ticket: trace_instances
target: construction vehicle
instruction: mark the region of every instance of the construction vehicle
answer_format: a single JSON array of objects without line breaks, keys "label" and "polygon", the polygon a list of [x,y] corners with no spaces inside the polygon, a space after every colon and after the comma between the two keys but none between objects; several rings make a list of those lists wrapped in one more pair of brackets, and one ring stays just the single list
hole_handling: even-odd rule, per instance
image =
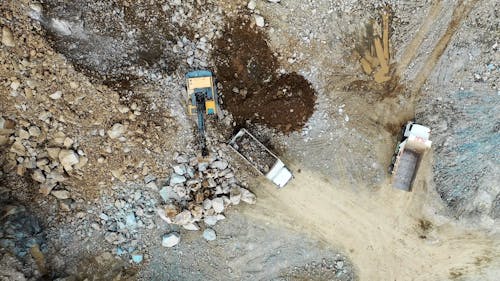
[{"label": "construction vehicle", "polygon": [[239,155],[248,163],[257,170],[259,174],[263,175],[270,180],[280,188],[284,187],[289,182],[292,177],[292,173],[290,171],[281,160],[251,134],[247,130],[243,128],[230,140],[229,144],[236,152]]},{"label": "construction vehicle", "polygon": [[197,116],[198,134],[198,138],[203,157],[208,156],[208,151],[206,143],[205,128],[205,115],[213,115],[217,114],[218,108],[218,100],[214,77],[211,71],[205,70],[196,70],[198,71],[193,71],[186,74],[187,86],[187,107],[188,115]]},{"label": "construction vehicle", "polygon": [[422,158],[424,154],[431,146],[432,142],[429,140],[430,132],[429,128],[410,121],[403,127],[401,140],[397,146],[390,165],[389,171],[392,176],[391,178],[392,186],[399,189],[411,192],[413,183],[415,178]]}]

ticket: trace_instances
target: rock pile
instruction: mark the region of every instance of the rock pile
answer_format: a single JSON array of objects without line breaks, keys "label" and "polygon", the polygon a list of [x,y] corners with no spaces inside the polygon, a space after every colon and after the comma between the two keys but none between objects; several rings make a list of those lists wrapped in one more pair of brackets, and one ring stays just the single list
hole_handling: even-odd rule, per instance
[{"label": "rock pile", "polygon": [[229,163],[220,156],[211,156],[207,159],[199,159],[196,157],[189,157],[186,155],[177,155],[176,159],[176,163],[173,167],[173,172],[166,185],[161,188],[160,193],[163,203],[157,210],[160,217],[169,224],[179,225],[188,230],[200,230],[199,223],[203,222],[207,226],[213,226],[220,220],[226,218],[223,214],[229,205],[237,205],[242,201],[249,204],[254,204],[256,200],[255,195],[245,188],[236,178],[233,170]]},{"label": "rock pile", "polygon": [[88,160],[85,153],[79,147],[78,142],[71,138],[51,124],[51,113],[46,111],[40,114],[41,125],[34,124],[23,120],[14,121],[6,118],[0,117],[0,146],[4,145],[8,146],[6,157],[6,163],[3,167],[3,172],[9,172],[14,170],[18,175],[23,176],[28,173],[34,181],[40,184],[39,192],[45,195],[51,194],[60,199],[65,199],[69,198],[69,192],[64,190],[52,191],[57,185],[61,185],[70,176],[77,176],[81,175],[81,169],[87,164]]}]

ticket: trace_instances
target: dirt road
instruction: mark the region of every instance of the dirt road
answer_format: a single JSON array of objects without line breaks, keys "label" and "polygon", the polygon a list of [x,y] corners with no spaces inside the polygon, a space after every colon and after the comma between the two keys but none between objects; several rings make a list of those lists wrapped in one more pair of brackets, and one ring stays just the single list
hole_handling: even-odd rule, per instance
[{"label": "dirt road", "polygon": [[493,280],[493,274],[498,273],[500,266],[499,254],[500,246],[499,240],[449,224],[434,227],[423,216],[423,206],[426,195],[422,189],[411,193],[401,192],[386,186],[376,193],[360,192],[355,193],[348,190],[348,186],[341,182],[330,182],[310,172],[302,172],[285,188],[279,191],[263,181],[260,187],[258,208],[253,209],[247,214],[274,223],[281,223],[310,234],[338,248],[343,249],[357,267],[359,280],[443,280],[470,277],[476,280]]}]

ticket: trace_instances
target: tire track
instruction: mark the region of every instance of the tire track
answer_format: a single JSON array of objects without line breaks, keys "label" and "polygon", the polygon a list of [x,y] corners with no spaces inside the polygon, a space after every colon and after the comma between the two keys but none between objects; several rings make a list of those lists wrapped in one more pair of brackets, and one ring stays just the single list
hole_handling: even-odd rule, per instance
[{"label": "tire track", "polygon": [[430,75],[449,44],[453,36],[461,25],[462,21],[466,18],[478,0],[472,0],[468,1],[460,0],[457,5],[453,12],[452,17],[444,34],[439,40],[431,53],[413,81],[412,94],[412,98],[415,99],[420,90],[427,80]]}]

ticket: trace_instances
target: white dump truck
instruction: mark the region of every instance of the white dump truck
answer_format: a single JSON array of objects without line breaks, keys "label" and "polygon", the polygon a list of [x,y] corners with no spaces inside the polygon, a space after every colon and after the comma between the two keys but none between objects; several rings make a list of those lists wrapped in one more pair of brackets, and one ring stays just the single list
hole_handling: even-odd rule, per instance
[{"label": "white dump truck", "polygon": [[246,129],[242,129],[230,140],[229,144],[236,152],[261,174],[270,180],[280,188],[285,186],[289,182],[292,177],[292,173],[290,171],[278,157],[274,154],[251,134]]},{"label": "white dump truck", "polygon": [[403,127],[402,138],[398,144],[394,153],[389,171],[392,176],[391,180],[393,187],[407,191],[411,191],[413,182],[416,176],[420,162],[424,154],[431,146],[432,142],[429,140],[430,132],[430,128],[411,122],[409,122]]}]

